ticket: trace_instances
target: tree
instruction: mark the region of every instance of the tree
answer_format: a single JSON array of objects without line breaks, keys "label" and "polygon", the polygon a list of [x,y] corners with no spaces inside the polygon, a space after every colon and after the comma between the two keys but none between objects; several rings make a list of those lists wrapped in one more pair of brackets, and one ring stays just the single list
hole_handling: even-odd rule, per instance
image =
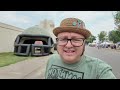
[{"label": "tree", "polygon": [[103,31],[101,31],[99,35],[98,33],[98,37],[99,41],[103,42],[106,38],[107,34],[107,32]]},{"label": "tree", "polygon": [[120,41],[120,32],[117,30],[113,30],[109,32],[108,36],[110,41],[113,41],[113,43],[116,43]]},{"label": "tree", "polygon": [[115,25],[116,25],[118,30],[120,30],[120,11],[117,11],[114,16]]},{"label": "tree", "polygon": [[96,37],[92,35],[86,40],[87,45],[88,43],[92,43],[95,39],[96,41]]}]

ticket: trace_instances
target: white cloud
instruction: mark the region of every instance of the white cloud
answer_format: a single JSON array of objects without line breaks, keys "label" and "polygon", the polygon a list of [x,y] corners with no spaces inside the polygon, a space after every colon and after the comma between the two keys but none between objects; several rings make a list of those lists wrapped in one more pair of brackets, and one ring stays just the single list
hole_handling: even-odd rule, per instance
[{"label": "white cloud", "polygon": [[[59,21],[60,24],[60,20],[65,19],[63,18],[73,17],[78,18],[84,21],[87,29],[92,30],[90,31],[94,34],[92,35],[98,36],[96,35],[100,33],[100,31],[107,31],[107,32],[111,30],[113,30],[115,25],[114,24],[114,20],[112,14],[112,12],[110,11],[65,11],[61,13],[61,17]],[[58,23],[57,25],[59,25]]]},{"label": "white cloud", "polygon": [[107,16],[111,15],[112,13],[109,11],[64,11],[66,12],[62,13],[64,17],[75,17],[80,19],[86,22],[90,21],[89,22],[96,20],[96,18]]},{"label": "white cloud", "polygon": [[23,27],[26,28],[31,27],[29,26],[39,24],[40,21],[44,19],[49,19],[54,21],[55,25],[55,26],[59,26],[61,21],[65,18],[69,17],[73,17],[78,18],[84,21],[87,29],[90,29],[92,33],[96,36],[100,31],[108,31],[113,29],[114,27],[114,23],[112,13],[112,11],[28,11],[24,12],[20,11],[21,12],[17,11],[0,11],[0,22],[6,23],[8,24],[17,26],[23,28]]},{"label": "white cloud", "polygon": [[92,34],[96,36],[102,31],[106,31],[107,33],[112,30],[113,30],[115,26],[114,23],[113,19],[111,18],[109,19],[108,19],[105,21],[101,21],[95,24],[94,24],[90,27],[89,27],[91,30]]},{"label": "white cloud", "polygon": [[16,19],[16,12],[14,11],[0,11],[0,20],[4,22],[5,21],[9,21],[10,19],[10,21],[14,20],[15,17]]},{"label": "white cloud", "polygon": [[59,11],[58,15],[57,13],[56,15],[56,19],[54,20],[58,20],[56,22],[57,27],[58,26],[62,19],[70,17],[73,17],[78,18],[84,21],[86,25],[89,24],[94,23],[92,22],[96,22],[96,20],[102,17],[103,18],[109,17],[113,14],[112,13],[111,11]]},{"label": "white cloud", "polygon": [[30,18],[26,16],[22,15],[17,15],[17,11],[0,11],[0,22],[6,23],[11,25],[22,24],[30,23]]},{"label": "white cloud", "polygon": [[[61,13],[60,11],[34,11],[34,13],[36,16],[40,16],[40,18],[41,20],[46,19],[56,20],[57,16],[57,15]],[[42,15],[42,19],[41,17]]]}]

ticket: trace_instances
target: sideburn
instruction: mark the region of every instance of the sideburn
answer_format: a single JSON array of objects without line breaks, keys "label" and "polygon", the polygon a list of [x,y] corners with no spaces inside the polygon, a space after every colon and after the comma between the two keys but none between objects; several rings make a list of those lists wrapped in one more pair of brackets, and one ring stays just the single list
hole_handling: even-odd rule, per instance
[{"label": "sideburn", "polygon": [[84,43],[82,54],[80,55],[81,57],[84,53],[85,49],[85,45]]},{"label": "sideburn", "polygon": [[57,51],[58,45],[56,45],[56,50],[59,55],[58,49]]}]

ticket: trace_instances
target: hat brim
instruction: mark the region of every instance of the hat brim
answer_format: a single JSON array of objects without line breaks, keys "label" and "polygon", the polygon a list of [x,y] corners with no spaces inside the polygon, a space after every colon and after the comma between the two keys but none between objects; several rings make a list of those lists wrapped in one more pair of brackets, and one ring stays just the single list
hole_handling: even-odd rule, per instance
[{"label": "hat brim", "polygon": [[53,32],[56,37],[59,33],[64,32],[71,32],[78,33],[82,35],[87,39],[91,34],[89,30],[85,29],[82,29],[74,27],[58,27],[54,29]]}]

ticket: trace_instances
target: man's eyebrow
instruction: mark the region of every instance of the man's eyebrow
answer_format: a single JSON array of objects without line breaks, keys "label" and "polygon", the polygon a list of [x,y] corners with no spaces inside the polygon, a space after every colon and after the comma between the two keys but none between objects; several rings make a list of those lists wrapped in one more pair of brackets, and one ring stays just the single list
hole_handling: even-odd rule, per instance
[{"label": "man's eyebrow", "polygon": [[57,37],[60,38],[68,38],[68,36],[59,36],[61,37]]},{"label": "man's eyebrow", "polygon": [[84,37],[73,36],[70,38],[76,38],[80,39],[80,38],[84,39]]}]

